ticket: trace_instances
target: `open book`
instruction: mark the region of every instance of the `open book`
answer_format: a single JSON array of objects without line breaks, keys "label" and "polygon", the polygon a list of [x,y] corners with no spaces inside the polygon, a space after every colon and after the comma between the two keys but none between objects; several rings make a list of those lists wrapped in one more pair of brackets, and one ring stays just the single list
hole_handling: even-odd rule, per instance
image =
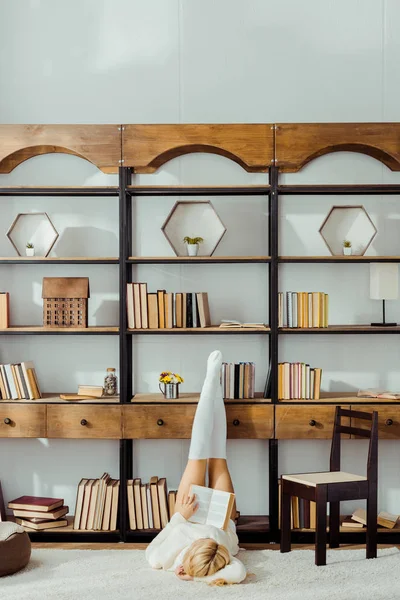
[{"label": "open book", "polygon": [[196,502],[199,506],[195,514],[190,517],[189,521],[196,523],[213,525],[218,528],[222,529],[226,529],[230,519],[235,498],[235,494],[206,487],[195,485],[191,486],[190,494],[195,494],[196,498]]},{"label": "open book", "polygon": [[358,397],[372,398],[391,399],[396,400],[400,399],[400,393],[392,392],[387,390],[379,389],[360,389],[357,394]]},{"label": "open book", "polygon": [[221,320],[220,328],[257,328],[264,329],[266,324],[262,323],[243,323],[239,321],[233,320]]}]

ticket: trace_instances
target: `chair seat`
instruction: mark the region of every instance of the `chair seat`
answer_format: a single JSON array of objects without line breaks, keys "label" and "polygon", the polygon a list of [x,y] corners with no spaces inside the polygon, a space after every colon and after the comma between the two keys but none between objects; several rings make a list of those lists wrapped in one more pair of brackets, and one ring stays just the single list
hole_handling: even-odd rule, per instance
[{"label": "chair seat", "polygon": [[363,481],[367,481],[366,477],[361,476],[340,471],[333,471],[331,472],[312,473],[288,475],[282,475],[282,479],[305,485],[312,487],[316,487],[317,485],[341,483]]}]

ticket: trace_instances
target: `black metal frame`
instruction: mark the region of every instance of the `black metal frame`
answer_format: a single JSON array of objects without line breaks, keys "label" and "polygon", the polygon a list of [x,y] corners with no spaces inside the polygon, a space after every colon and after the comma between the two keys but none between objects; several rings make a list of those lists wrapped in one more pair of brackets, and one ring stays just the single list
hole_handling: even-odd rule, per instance
[{"label": "black metal frame", "polygon": [[[190,264],[253,263],[264,263],[269,266],[269,320],[270,328],[268,341],[271,366],[271,401],[273,405],[278,404],[277,384],[279,335],[296,332],[278,330],[279,263],[339,263],[400,262],[396,257],[353,257],[348,261],[333,257],[280,257],[278,253],[279,194],[305,195],[378,194],[400,194],[400,185],[289,185],[278,185],[279,167],[272,165],[269,171],[269,185],[259,186],[213,187],[130,186],[132,173],[130,168],[124,167],[119,168],[119,187],[77,188],[50,188],[0,187],[0,196],[119,196],[119,257],[100,260],[66,258],[62,260],[40,259],[0,260],[0,264],[119,264],[120,320],[119,332],[91,332],[91,335],[119,335],[120,365],[120,404],[130,403],[133,393],[133,333],[128,331],[126,309],[126,284],[132,281],[132,264],[183,264],[189,262],[184,256],[180,259],[132,257],[132,202],[134,197],[171,196],[207,196],[268,195],[269,217],[269,257],[236,259],[228,257],[200,258]],[[56,531],[30,533],[32,541],[51,542],[114,542],[123,541],[148,542],[156,535],[155,531],[130,531],[125,490],[127,479],[133,478],[133,440],[124,439],[119,442],[120,474],[120,505],[119,530],[115,532],[80,532],[60,533]],[[244,531],[238,535],[242,542],[278,542],[280,534],[278,526],[278,481],[279,473],[278,454],[279,446],[276,437],[269,440],[268,476],[269,488],[270,523],[269,530]],[[314,531],[294,530],[291,537],[293,543],[309,543],[314,541]],[[347,532],[340,534],[340,543],[356,543],[365,542],[365,532]],[[400,543],[400,533],[378,532],[378,543]],[[397,331],[324,331],[320,333],[371,334],[397,333]],[[34,332],[17,332],[9,331],[3,335],[58,335],[59,332],[46,331]],[[62,335],[88,335],[87,331],[75,332],[62,331]],[[301,401],[289,404],[305,404]]]}]

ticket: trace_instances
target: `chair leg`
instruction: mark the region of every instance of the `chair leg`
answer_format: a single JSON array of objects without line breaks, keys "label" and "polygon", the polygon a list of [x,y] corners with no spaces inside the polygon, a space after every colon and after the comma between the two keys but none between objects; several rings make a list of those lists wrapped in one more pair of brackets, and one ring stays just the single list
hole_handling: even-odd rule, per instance
[{"label": "chair leg", "polygon": [[316,486],[316,520],[315,553],[315,564],[318,566],[326,565],[326,554],[327,532],[326,530],[327,526],[327,486],[325,485]]},{"label": "chair leg", "polygon": [[340,502],[330,502],[329,530],[329,548],[338,548],[340,539]]},{"label": "chair leg", "polygon": [[282,553],[291,552],[291,496],[285,492],[284,480],[282,480],[281,501],[281,535],[280,552]]},{"label": "chair leg", "polygon": [[376,489],[373,493],[369,492],[369,496],[367,500],[367,521],[366,544],[366,558],[368,559],[377,557],[377,492]]}]

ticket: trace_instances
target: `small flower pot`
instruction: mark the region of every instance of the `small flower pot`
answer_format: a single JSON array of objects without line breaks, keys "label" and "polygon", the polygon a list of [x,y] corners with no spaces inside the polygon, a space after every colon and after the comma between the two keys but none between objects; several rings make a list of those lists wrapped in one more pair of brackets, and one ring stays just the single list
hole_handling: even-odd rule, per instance
[{"label": "small flower pot", "polygon": [[187,244],[188,257],[189,256],[197,256],[198,252],[199,246],[198,244]]},{"label": "small flower pot", "polygon": [[350,247],[343,247],[343,255],[347,256],[351,256],[352,254],[352,248]]},{"label": "small flower pot", "polygon": [[35,249],[33,248],[26,248],[26,256],[31,257],[35,256]]},{"label": "small flower pot", "polygon": [[179,383],[171,383],[163,384],[159,383],[159,388],[162,393],[163,394],[165,399],[178,399],[179,397]]}]

